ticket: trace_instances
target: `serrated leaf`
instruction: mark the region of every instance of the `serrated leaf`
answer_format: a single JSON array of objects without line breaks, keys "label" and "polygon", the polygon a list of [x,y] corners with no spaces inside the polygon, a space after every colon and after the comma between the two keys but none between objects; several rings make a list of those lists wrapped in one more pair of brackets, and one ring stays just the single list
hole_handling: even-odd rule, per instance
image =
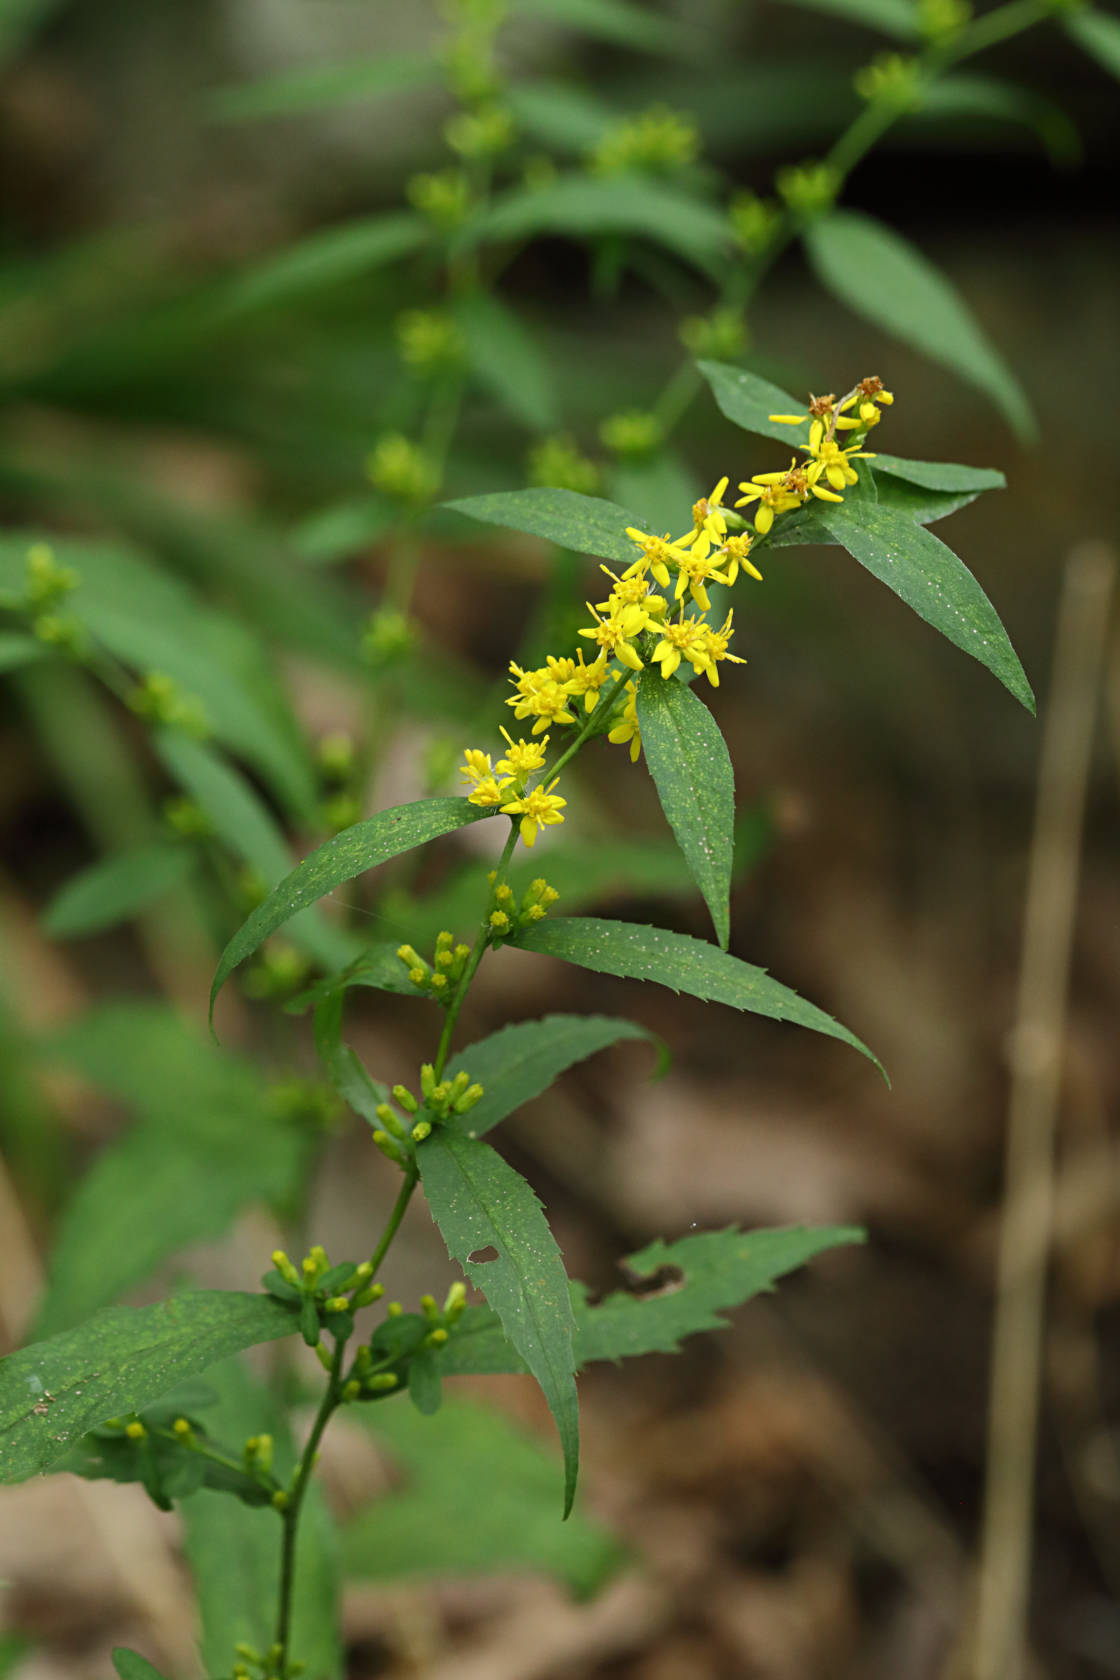
[{"label": "serrated leaf", "polygon": [[[279,1526],[274,1511],[252,1507],[205,1489],[187,1500],[181,1509],[186,1554],[197,1594],[201,1627],[201,1655],[207,1675],[227,1675],[234,1646],[241,1641],[266,1651],[274,1636],[274,1616],[279,1587],[280,1549]],[[333,1680],[342,1670],[338,1602],[341,1578],[337,1533],[316,1478],[309,1485],[301,1515],[293,1600],[291,1655],[305,1664],[309,1680]],[[275,1474],[285,1482],[297,1462],[285,1410],[275,1394],[252,1377],[241,1360],[229,1360],[208,1375],[217,1390],[217,1404],[207,1416],[207,1426],[219,1438],[240,1443],[251,1435],[270,1434],[273,1440]]]},{"label": "serrated leaf", "polygon": [[792,4],[804,6],[813,11],[841,18],[888,35],[900,41],[918,41],[921,36],[918,8],[908,0],[792,0]]},{"label": "serrated leaf", "polygon": [[[441,1126],[417,1151],[422,1183],[432,1213],[450,1253],[499,1316],[504,1331],[539,1384],[555,1420],[564,1455],[564,1516],[571,1511],[578,1471],[579,1425],[572,1345],[573,1324],[567,1278],[559,1251],[537,1198],[528,1183],[487,1144]],[[471,1255],[493,1247],[496,1258],[473,1263]]]},{"label": "serrated leaf", "polygon": [[345,830],[316,849],[285,878],[251,914],[224,949],[211,987],[210,1006],[211,1019],[217,995],[232,971],[258,948],[262,942],[302,909],[351,879],[398,855],[492,814],[460,798],[435,798],[390,808]]},{"label": "serrated leaf", "polygon": [[1120,79],[1120,19],[1098,7],[1086,7],[1082,9],[1071,10],[1063,19],[1066,32],[1078,45],[1112,75]]},{"label": "serrated leaf", "polygon": [[254,1203],[285,1201],[299,1180],[307,1149],[297,1130],[279,1119],[255,1065],[198,1039],[168,1009],[139,1005],[106,1006],[39,1043],[42,1060],[67,1065],[126,1103],[137,1116],[135,1124],[101,1151],[66,1205],[51,1252],[46,1293],[36,1314],[35,1334],[41,1338],[71,1327],[149,1277],[160,1264],[189,1245],[224,1234],[239,1211]]},{"label": "serrated leaf", "polygon": [[655,784],[662,808],[680,846],[687,866],[709,909],[721,948],[726,951],[730,935],[729,904],[734,830],[734,782],[730,757],[720,730],[707,706],[687,686],[674,680],[664,680],[658,667],[650,664],[638,682],[636,704],[645,761]]},{"label": "serrated leaf", "polygon": [[518,187],[497,198],[490,209],[470,224],[461,237],[464,244],[523,240],[542,235],[568,235],[583,238],[606,234],[633,235],[660,244],[709,275],[720,271],[731,249],[731,228],[722,210],[685,191],[639,175],[595,177],[581,173],[564,175],[538,187]]},{"label": "serrated leaf", "polygon": [[498,295],[475,289],[455,302],[454,313],[464,337],[468,359],[477,382],[491,392],[515,418],[540,431],[558,424],[559,413],[550,367],[534,339],[511,308]]},{"label": "serrated leaf", "polygon": [[112,1657],[113,1665],[120,1680],[165,1680],[160,1672],[145,1658],[130,1648],[118,1647],[113,1650]]},{"label": "serrated leaf", "polygon": [[842,503],[823,503],[817,517],[858,561],[950,641],[985,665],[1030,712],[1035,710],[1033,694],[1019,660],[991,603],[967,567],[940,539],[902,513],[866,497],[849,495]]},{"label": "serrated leaf", "polygon": [[158,842],[99,860],[72,877],[59,891],[43,915],[43,930],[51,937],[62,939],[92,935],[126,921],[171,890],[190,873],[194,860],[189,847],[171,842]]},{"label": "serrated leaf", "polygon": [[397,53],[339,63],[302,66],[209,91],[205,100],[205,113],[212,121],[239,122],[337,109],[345,105],[415,88],[439,77],[439,61],[433,53]]},{"label": "serrated leaf", "polygon": [[466,1114],[451,1117],[447,1126],[470,1137],[481,1137],[520,1107],[545,1091],[564,1071],[600,1050],[624,1040],[651,1041],[652,1035],[638,1024],[598,1015],[578,1016],[556,1014],[506,1027],[461,1051],[449,1064],[444,1078],[453,1078],[459,1070],[468,1073],[472,1083],[482,1084],[485,1095]]},{"label": "serrated leaf", "polygon": [[23,667],[44,657],[47,651],[46,644],[33,636],[17,632],[1,632],[0,637],[0,674]]},{"label": "serrated leaf", "polygon": [[293,1333],[297,1324],[291,1313],[271,1296],[222,1291],[197,1291],[142,1308],[113,1307],[103,1311],[79,1326],[12,1354],[0,1362],[0,1483],[18,1482],[49,1468],[75,1441],[109,1417],[142,1409],[184,1380],[242,1349]]},{"label": "serrated leaf", "polygon": [[547,488],[532,488],[511,492],[499,492],[465,498],[443,504],[448,509],[484,523],[493,524],[537,536],[567,548],[629,565],[639,556],[635,544],[624,535],[628,525],[643,528],[642,518],[611,502],[567,490]]},{"label": "serrated leaf", "polygon": [[[257,871],[267,886],[273,887],[292,871],[292,858],[288,843],[263,801],[244,776],[206,744],[170,730],[154,731],[154,745],[160,758],[183,789],[208,816],[217,835],[235,855]],[[331,969],[354,958],[357,942],[310,907],[293,920],[288,935],[318,962]]]},{"label": "serrated leaf", "polygon": [[[680,1342],[692,1334],[728,1327],[719,1314],[771,1289],[775,1281],[828,1249],[863,1241],[863,1232],[853,1227],[787,1227],[743,1232],[734,1228],[690,1235],[669,1244],[660,1239],[619,1263],[623,1271],[642,1281],[675,1272],[658,1292],[615,1291],[593,1305],[583,1284],[571,1282],[577,1370],[597,1361],[679,1351]],[[524,1365],[501,1332],[500,1324],[488,1308],[468,1308],[441,1354],[445,1376],[523,1371]]]},{"label": "serrated leaf", "polygon": [[424,1418],[402,1403],[353,1410],[403,1474],[403,1479],[357,1515],[343,1530],[343,1558],[347,1574],[361,1579],[439,1578],[532,1571],[555,1577],[581,1598],[594,1594],[625,1559],[624,1549],[611,1535],[577,1511],[566,1524],[557,1524],[555,1506],[556,1462],[551,1452],[504,1413],[464,1401],[445,1402],[437,1418]]},{"label": "serrated leaf", "polygon": [[804,244],[819,281],[851,309],[949,369],[991,398],[1021,440],[1031,442],[1038,433],[1029,403],[1021,387],[973,317],[950,281],[916,248],[896,232],[863,213],[837,210],[810,223],[803,232]]},{"label": "serrated leaf", "polygon": [[790,446],[792,452],[795,445],[809,442],[809,419],[797,426],[785,425],[770,420],[769,416],[775,413],[796,415],[806,410],[807,404],[753,373],[730,364],[701,359],[696,366],[707,382],[722,413],[735,424],[751,433],[774,439]]},{"label": "serrated leaf", "polygon": [[778,1020],[786,1020],[848,1043],[880,1067],[877,1059],[864,1044],[839,1023],[758,968],[693,937],[654,927],[595,918],[568,917],[548,920],[518,934],[515,943],[525,949],[552,956],[600,972],[633,979],[652,980],[671,989]]}]

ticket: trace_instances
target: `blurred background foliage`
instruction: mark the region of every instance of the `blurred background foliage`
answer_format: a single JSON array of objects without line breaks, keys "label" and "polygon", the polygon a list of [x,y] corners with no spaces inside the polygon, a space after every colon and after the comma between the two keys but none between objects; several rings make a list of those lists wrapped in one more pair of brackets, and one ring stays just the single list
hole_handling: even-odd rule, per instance
[{"label": "blurred background foliage", "polygon": [[[15,628],[0,637],[3,1152],[0,1321],[9,1342],[116,1298],[151,1299],[181,1278],[251,1288],[280,1218],[349,1253],[391,1194],[391,1175],[318,1086],[304,1026],[276,1007],[367,939],[425,938],[475,912],[452,849],[346,895],[269,951],[225,1012],[222,1054],[195,1043],[214,956],[255,896],[324,835],[369,810],[451,786],[459,747],[496,731],[506,660],[569,640],[593,567],[423,508],[440,498],[548,481],[606,495],[675,527],[714,480],[785,464],[775,445],[743,458],[743,440],[678,371],[691,352],[738,360],[799,395],[877,372],[897,395],[884,448],[1002,468],[1010,487],[955,516],[949,539],[984,583],[1043,696],[1060,568],[1071,544],[1116,531],[1116,98],[1107,28],[1094,56],[1056,22],[996,47],[894,125],[848,180],[843,201],[906,235],[951,278],[1033,405],[1042,441],[1024,449],[980,394],[824,294],[797,249],[782,254],[741,323],[720,206],[768,197],[775,170],[825,149],[861,108],[852,76],[881,51],[913,51],[916,16],[904,5],[520,0],[497,39],[516,140],[481,260],[497,291],[446,284],[477,260],[467,239],[448,264],[431,222],[456,208],[449,169],[446,24],[432,9],[336,0],[115,0],[112,5],[9,0],[0,6],[0,589],[20,595],[29,543],[47,540],[81,581],[58,607],[101,652],[94,676]],[[509,1151],[540,1187],[574,1275],[611,1288],[616,1259],[656,1235],[734,1222],[864,1221],[872,1235],[684,1359],[586,1379],[588,1528],[555,1538],[553,1468],[512,1470],[522,1447],[475,1409],[437,1419],[475,1497],[506,1501],[523,1524],[520,1570],[462,1588],[464,1498],[443,1557],[425,1548],[440,1486],[408,1417],[326,1455],[327,1495],[346,1525],[344,1620],[350,1673],[450,1675],[948,1677],[965,1607],[983,1460],[985,1374],[1005,1076],[1038,731],[986,675],[826,549],[773,554],[736,627],[750,666],[717,697],[743,804],[732,946],[840,1015],[888,1064],[893,1095],[840,1046],[604,980],[574,979],[513,954],[484,968],[465,1036],[569,1002],[633,1014],[673,1043],[676,1067],[652,1087],[637,1052],[613,1050],[510,1126]],[[1116,661],[1090,813],[1063,1127],[1063,1197],[1040,1488],[1036,1630],[1047,1676],[1120,1673],[1120,1464],[1116,1450],[1118,1257],[1109,1194],[1117,1090]],[[194,1626],[173,1531],[137,1494],[58,1479],[0,1503],[0,1673],[106,1672],[107,1645],[126,1638],[191,1673]],[[563,836],[541,862],[568,912],[590,905],[705,935],[643,772],[603,749],[585,770]],[[420,1006],[367,993],[350,1007],[355,1042],[379,1077],[407,1079],[429,1044]],[[410,1300],[451,1273],[423,1216],[407,1224],[389,1287]],[[204,1649],[211,1665],[236,1617],[211,1570]],[[511,1378],[473,1383],[534,1430],[537,1402]],[[497,1520],[473,1554],[486,1571],[513,1564]],[[219,1544],[199,1494],[186,1549]],[[397,1570],[384,1562],[394,1501],[403,1537]],[[597,1608],[570,1602],[614,1576]]]}]

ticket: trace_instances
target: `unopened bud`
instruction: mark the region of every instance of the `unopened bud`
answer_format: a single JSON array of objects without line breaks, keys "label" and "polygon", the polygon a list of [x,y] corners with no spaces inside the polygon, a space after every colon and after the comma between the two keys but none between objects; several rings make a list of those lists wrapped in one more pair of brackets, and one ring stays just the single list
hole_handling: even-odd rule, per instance
[{"label": "unopened bud", "polygon": [[125,1433],[128,1438],[138,1442],[146,1436],[146,1431],[144,1426],[139,1420],[134,1420],[126,1424]]},{"label": "unopened bud", "polygon": [[373,1142],[386,1157],[402,1167],[405,1163],[403,1154],[396,1142],[385,1131],[377,1130],[372,1135]]},{"label": "unopened bud", "polygon": [[287,1509],[289,1502],[288,1494],[283,1489],[278,1489],[271,1495],[271,1503],[274,1509],[281,1512]]},{"label": "unopened bud", "polygon": [[172,1423],[172,1430],[179,1439],[185,1443],[190,1443],[193,1434],[191,1425],[185,1417],[179,1417]]},{"label": "unopened bud", "polygon": [[425,1294],[420,1299],[420,1303],[421,1310],[425,1317],[431,1321],[435,1321],[438,1317],[438,1308],[435,1300],[433,1296],[429,1294]]},{"label": "unopened bud", "polygon": [[388,1303],[386,1308],[387,1316],[393,1318],[402,1316],[403,1312],[403,1305],[398,1301],[392,1301]]},{"label": "unopened bud", "polygon": [[397,1387],[400,1379],[394,1372],[385,1372],[371,1376],[366,1385],[368,1390],[376,1392],[386,1392]]},{"label": "unopened bud", "polygon": [[404,944],[397,949],[396,956],[411,970],[419,969],[423,971],[426,965],[412,946],[408,944]]},{"label": "unopened bud", "polygon": [[421,1066],[420,1073],[421,1089],[425,1100],[430,1099],[436,1086],[436,1078],[433,1064],[426,1063]]},{"label": "unopened bud", "polygon": [[392,1095],[401,1108],[410,1114],[414,1114],[419,1106],[417,1099],[403,1084],[397,1084],[392,1087]]},{"label": "unopened bud", "polygon": [[512,901],[514,896],[512,888],[506,883],[499,885],[495,892],[495,898],[499,905],[507,905]]},{"label": "unopened bud", "polygon": [[315,1345],[314,1351],[322,1367],[329,1372],[332,1368],[332,1358],[331,1354],[324,1343],[321,1341]]},{"label": "unopened bud", "polygon": [[369,1305],[381,1298],[384,1293],[384,1284],[376,1283],[356,1293],[351,1300],[351,1307],[356,1310]]},{"label": "unopened bud", "polygon": [[344,1401],[351,1402],[355,1400],[360,1396],[361,1390],[361,1383],[355,1379],[351,1379],[344,1386],[342,1390],[342,1397]]},{"label": "unopened bud", "polygon": [[292,1262],[283,1250],[278,1249],[272,1252],[271,1258],[275,1268],[287,1282],[295,1287],[301,1287],[302,1281],[301,1276]]},{"label": "unopened bud", "polygon": [[489,925],[496,933],[506,933],[510,927],[510,918],[504,911],[496,910],[489,915]]},{"label": "unopened bud", "polygon": [[324,1303],[323,1310],[329,1313],[338,1313],[349,1310],[351,1304],[348,1297],[341,1295],[328,1298]]},{"label": "unopened bud", "polygon": [[432,1127],[430,1122],[426,1120],[420,1120],[411,1130],[411,1138],[414,1143],[419,1143],[424,1141],[431,1135]]},{"label": "unopened bud", "polygon": [[448,984],[448,976],[442,972],[436,972],[431,975],[430,984],[433,992],[438,995],[444,991]]},{"label": "unopened bud", "polygon": [[454,942],[452,931],[447,930],[443,930],[438,933],[436,940],[436,949],[437,953],[442,950],[450,949]]},{"label": "unopened bud", "polygon": [[435,1348],[441,1347],[448,1341],[448,1333],[447,1329],[440,1326],[433,1329],[426,1338],[426,1345]]},{"label": "unopened bud", "polygon": [[460,1317],[465,1308],[467,1295],[466,1284],[461,1280],[456,1280],[450,1287],[444,1305],[443,1312],[444,1316],[453,1322]]},{"label": "unopened bud", "polygon": [[402,1138],[407,1134],[404,1125],[389,1105],[382,1103],[377,1105],[375,1112],[377,1117],[382,1123],[383,1128],[393,1136],[397,1138]]},{"label": "unopened bud", "polygon": [[455,1113],[460,1114],[466,1113],[480,1101],[484,1094],[484,1087],[480,1084],[476,1083],[469,1086],[462,1096],[457,1099],[453,1106]]}]

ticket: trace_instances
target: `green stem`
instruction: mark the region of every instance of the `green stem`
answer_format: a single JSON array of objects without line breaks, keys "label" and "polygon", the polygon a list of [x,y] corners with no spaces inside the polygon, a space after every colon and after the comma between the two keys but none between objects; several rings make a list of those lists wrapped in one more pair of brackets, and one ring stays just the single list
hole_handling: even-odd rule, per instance
[{"label": "green stem", "polygon": [[683,417],[701,388],[703,382],[692,359],[685,359],[677,368],[667,381],[653,407],[653,412],[666,436],[674,429]]},{"label": "green stem", "polygon": [[294,1477],[287,1506],[282,1513],[283,1529],[280,1588],[275,1643],[279,1648],[277,1664],[279,1680],[283,1680],[288,1670],[296,1554],[299,1520],[319,1444],[331,1416],[340,1402],[341,1373],[346,1343],[341,1339],[336,1342],[326,1389]]},{"label": "green stem", "polygon": [[381,1238],[370,1259],[372,1270],[368,1283],[375,1277],[398,1230],[419,1177],[418,1170],[414,1160],[406,1170],[404,1181]]},{"label": "green stem", "polygon": [[513,821],[497,867],[478,932],[469,958],[454,995],[448,1006],[434,1064],[434,1071],[437,1082],[442,1078],[455,1026],[463,1001],[488,946],[491,929],[489,921],[490,908],[494,901],[494,890],[503,883],[518,836],[518,824]]}]

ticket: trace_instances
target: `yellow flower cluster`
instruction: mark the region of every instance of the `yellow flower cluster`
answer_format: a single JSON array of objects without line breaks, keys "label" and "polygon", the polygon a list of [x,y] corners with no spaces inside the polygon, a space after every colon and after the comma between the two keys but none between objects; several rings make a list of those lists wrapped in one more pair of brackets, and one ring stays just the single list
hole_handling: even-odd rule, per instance
[{"label": "yellow flower cluster", "polygon": [[[634,678],[651,663],[669,680],[684,661],[718,687],[722,662],[745,663],[729,650],[734,621],[731,608],[718,628],[709,622],[711,585],[734,586],[741,571],[760,581],[762,576],[750,557],[753,543],[769,531],[775,518],[816,498],[836,502],[859,478],[852,461],[873,458],[860,446],[893,398],[878,378],[866,378],[838,401],[833,395],[811,398],[807,414],[769,416],[773,422],[810,426],[804,461],[792,460],[787,471],[758,474],[738,486],[743,493],[735,508],[754,505],[754,536],[743,529],[743,517],[725,507],[727,476],[693,506],[691,529],[676,538],[626,527],[637,557],[619,574],[602,565],[611,586],[605,600],[585,603],[592,621],[577,632],[592,645],[572,656],[550,656],[535,670],[510,662],[513,693],[507,701],[519,723],[532,718],[531,740],[515,740],[503,729],[507,752],[493,764],[489,753],[468,747],[461,769],[471,803],[520,818],[521,838],[531,848],[541,828],[561,823],[566,801],[554,792],[558,780],[545,772],[549,730],[577,725],[580,711],[590,715],[606,697],[607,716],[601,730],[612,743],[628,746],[633,762],[642,752]],[[857,434],[848,446],[837,441],[837,432]]]},{"label": "yellow flower cluster", "polygon": [[[879,405],[889,406],[895,400],[877,376],[871,376],[862,380],[839,402],[834,395],[811,397],[807,413],[796,415],[770,414],[772,423],[799,425],[811,420],[808,444],[800,446],[809,459],[800,463],[794,458],[786,471],[758,474],[738,486],[744,494],[735,504],[737,508],[758,502],[753,524],[758,535],[766,535],[777,516],[803,506],[811,497],[841,503],[843,490],[858,483],[858,474],[851,463],[856,459],[874,459],[873,455],[859,447],[863,437],[881,418]],[[862,439],[844,448],[836,440],[836,431],[859,431]]]}]

